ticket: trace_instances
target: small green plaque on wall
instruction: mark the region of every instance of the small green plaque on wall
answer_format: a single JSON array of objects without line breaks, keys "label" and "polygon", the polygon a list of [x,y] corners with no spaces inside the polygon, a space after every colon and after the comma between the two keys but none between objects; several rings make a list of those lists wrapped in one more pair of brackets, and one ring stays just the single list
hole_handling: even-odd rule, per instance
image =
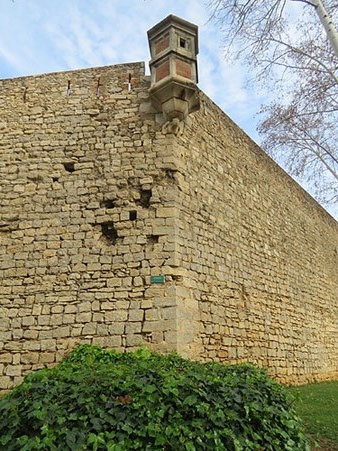
[{"label": "small green plaque on wall", "polygon": [[154,276],[151,276],[150,279],[151,284],[163,284],[165,281],[165,276],[163,275],[158,275]]}]

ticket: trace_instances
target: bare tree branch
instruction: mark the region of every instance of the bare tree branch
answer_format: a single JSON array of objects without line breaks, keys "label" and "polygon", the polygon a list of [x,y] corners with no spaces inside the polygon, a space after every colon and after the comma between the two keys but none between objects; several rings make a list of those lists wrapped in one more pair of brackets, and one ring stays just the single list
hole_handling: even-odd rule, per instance
[{"label": "bare tree branch", "polygon": [[[252,68],[251,72],[256,74],[255,82],[276,89],[276,100],[260,108],[263,118],[258,128],[263,137],[263,146],[267,152],[287,167],[292,174],[311,181],[314,195],[323,203],[338,202],[338,54],[336,46],[338,38],[334,21],[338,21],[338,0],[332,0],[312,0],[215,0],[210,1],[211,18],[222,28],[229,55],[239,58]],[[295,20],[296,3],[300,3],[297,12],[299,20]]]}]

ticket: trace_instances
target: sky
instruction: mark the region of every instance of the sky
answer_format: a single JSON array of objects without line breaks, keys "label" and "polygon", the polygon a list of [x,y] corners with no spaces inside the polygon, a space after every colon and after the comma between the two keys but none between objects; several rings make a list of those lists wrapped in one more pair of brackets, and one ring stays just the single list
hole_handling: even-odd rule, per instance
[{"label": "sky", "polygon": [[247,68],[238,63],[230,63],[225,60],[221,34],[216,24],[209,20],[208,0],[0,0],[0,79],[132,62],[141,61],[148,63],[150,58],[147,35],[148,30],[170,14],[179,16],[199,26],[199,53],[198,57],[199,87],[254,140],[259,144],[260,139],[256,130],[260,105],[266,100],[261,92],[247,88]]}]

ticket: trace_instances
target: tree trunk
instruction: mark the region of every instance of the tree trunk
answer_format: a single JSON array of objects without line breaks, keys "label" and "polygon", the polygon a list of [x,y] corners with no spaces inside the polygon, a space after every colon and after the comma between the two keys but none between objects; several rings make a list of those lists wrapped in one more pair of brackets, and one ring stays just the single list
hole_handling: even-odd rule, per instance
[{"label": "tree trunk", "polygon": [[300,0],[313,6],[314,6],[316,12],[325,30],[332,47],[337,58],[338,58],[338,33],[330,16],[328,13],[322,0]]}]

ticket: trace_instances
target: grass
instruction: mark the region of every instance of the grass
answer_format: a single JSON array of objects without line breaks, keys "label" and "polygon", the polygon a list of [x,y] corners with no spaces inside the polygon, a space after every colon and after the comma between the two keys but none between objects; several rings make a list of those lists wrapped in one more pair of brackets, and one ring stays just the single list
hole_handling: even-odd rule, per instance
[{"label": "grass", "polygon": [[298,414],[303,420],[307,431],[314,439],[320,443],[325,443],[327,447],[318,449],[338,450],[338,381],[311,384],[297,387],[291,387],[288,389],[295,397],[295,407]]}]

